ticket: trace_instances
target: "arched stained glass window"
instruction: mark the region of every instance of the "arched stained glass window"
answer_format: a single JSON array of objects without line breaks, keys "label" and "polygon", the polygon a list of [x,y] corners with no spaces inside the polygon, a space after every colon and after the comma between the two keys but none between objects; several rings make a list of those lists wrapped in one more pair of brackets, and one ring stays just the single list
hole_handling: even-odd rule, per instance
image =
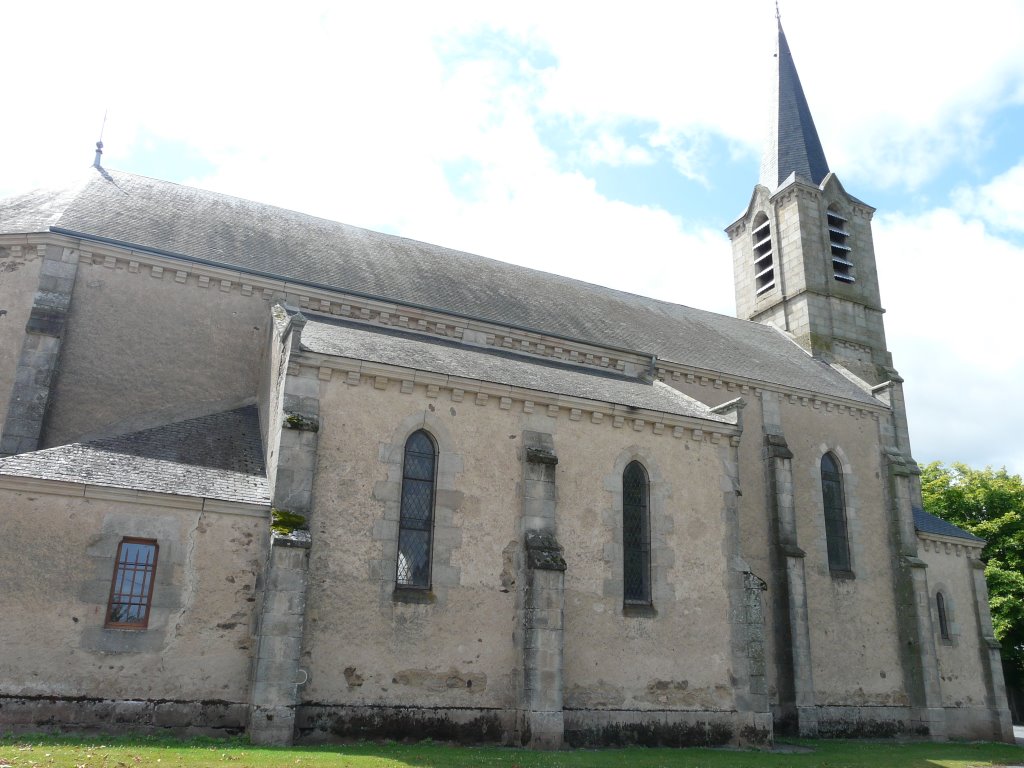
[{"label": "arched stained glass window", "polygon": [[936,592],[936,605],[938,617],[940,634],[941,639],[946,640],[950,639],[949,623],[944,595],[940,592]]},{"label": "arched stained glass window", "polygon": [[624,602],[651,604],[649,486],[647,474],[640,462],[633,461],[624,469],[622,489],[623,523],[623,568]]},{"label": "arched stained glass window", "polygon": [[831,453],[826,453],[821,460],[821,476],[828,561],[830,570],[837,572],[848,572],[852,571],[849,547],[844,493],[841,469],[838,462]]},{"label": "arched stained glass window", "polygon": [[421,430],[412,434],[407,440],[404,454],[398,549],[396,569],[396,583],[402,587],[429,588],[431,584],[431,559],[437,450],[434,441],[428,433]]}]

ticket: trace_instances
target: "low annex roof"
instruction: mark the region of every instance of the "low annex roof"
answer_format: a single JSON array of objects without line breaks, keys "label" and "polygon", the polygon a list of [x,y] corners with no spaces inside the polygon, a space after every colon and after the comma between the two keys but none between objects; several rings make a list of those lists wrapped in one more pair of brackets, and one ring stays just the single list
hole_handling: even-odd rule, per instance
[{"label": "low annex roof", "polygon": [[460,377],[559,395],[563,395],[729,424],[735,422],[713,412],[706,405],[659,381],[647,383],[632,377],[522,356],[509,352],[467,347],[451,341],[431,339],[395,330],[372,330],[342,321],[308,320],[301,332],[301,348],[312,352],[390,365],[456,377]]},{"label": "low annex roof", "polygon": [[984,544],[985,540],[970,533],[949,522],[929,513],[922,509],[916,508],[913,510],[915,529],[920,532],[963,539]]},{"label": "low annex roof", "polygon": [[25,232],[27,223],[36,222],[40,229],[154,251],[165,255],[225,266],[277,278],[492,322],[598,345],[634,350],[707,371],[875,405],[875,398],[768,326],[637,295],[396,236],[379,233],[251,201],[130,174],[103,169],[74,194],[60,200],[64,207],[60,216],[51,216],[56,199],[29,195],[0,202],[0,233]]},{"label": "low annex roof", "polygon": [[127,434],[20,454],[0,459],[0,475],[23,477],[216,499],[234,502],[269,505],[270,499],[256,406],[248,406],[234,410],[191,419]]}]

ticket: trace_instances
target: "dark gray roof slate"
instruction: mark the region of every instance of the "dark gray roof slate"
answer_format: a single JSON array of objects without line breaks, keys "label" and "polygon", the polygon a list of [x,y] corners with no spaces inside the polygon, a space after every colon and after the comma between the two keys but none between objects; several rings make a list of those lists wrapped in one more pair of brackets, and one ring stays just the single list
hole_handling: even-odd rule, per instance
[{"label": "dark gray roof slate", "polygon": [[55,190],[41,189],[0,201],[0,234],[46,232],[57,221],[80,192],[83,185],[75,185],[62,189]]},{"label": "dark gray roof slate", "polygon": [[824,364],[813,359],[770,327],[676,304],[652,299],[425,243],[379,233],[233,197],[115,171],[103,171],[84,187],[54,226],[54,230],[119,243],[409,305],[423,307],[599,345],[639,351],[706,370],[872,404],[876,400]]},{"label": "dark gray roof slate", "polygon": [[724,423],[731,423],[727,418],[711,412],[708,407],[661,382],[646,383],[629,377],[531,358],[509,352],[470,348],[449,341],[437,340],[400,332],[365,328],[339,321],[326,322],[309,320],[301,332],[302,349],[318,353],[397,366],[451,376],[460,377],[559,395],[564,395]]},{"label": "dark gray roof slate", "polygon": [[113,437],[20,454],[0,459],[0,474],[207,498],[254,504],[269,504],[269,488],[266,477],[257,409],[254,405]]},{"label": "dark gray roof slate", "polygon": [[983,543],[985,540],[966,531],[951,523],[946,521],[919,508],[913,510],[915,528],[922,533],[926,533],[964,539],[970,541]]},{"label": "dark gray roof slate", "polygon": [[761,184],[774,191],[793,174],[818,186],[829,173],[829,168],[782,26],[778,23],[777,73],[774,98],[771,105],[772,117],[768,140],[761,168]]}]

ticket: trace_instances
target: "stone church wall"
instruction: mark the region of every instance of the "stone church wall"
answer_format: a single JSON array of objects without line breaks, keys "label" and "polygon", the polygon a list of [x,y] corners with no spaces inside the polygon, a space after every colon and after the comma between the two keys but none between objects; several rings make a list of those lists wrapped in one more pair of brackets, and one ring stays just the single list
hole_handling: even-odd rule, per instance
[{"label": "stone church wall", "polygon": [[[218,504],[192,498],[139,494],[100,487],[0,478],[0,506],[4,511],[4,556],[0,564],[0,687],[0,732],[76,731],[168,731],[183,734],[242,732],[245,726],[258,574],[267,538],[267,511],[233,505],[230,513],[215,510]],[[106,609],[119,541],[126,536],[156,539],[159,545],[151,616],[146,630],[104,629]]]},{"label": "stone church wall", "polygon": [[[989,700],[994,692],[988,691],[985,661],[991,650],[979,630],[979,607],[973,586],[976,571],[980,571],[979,549],[951,541],[921,537],[919,550],[921,559],[927,563],[928,596],[942,691],[942,705],[947,708],[947,726],[952,737],[984,739],[1000,738]],[[939,592],[943,594],[949,638],[942,637],[936,599]],[[981,607],[988,613],[987,604]]]},{"label": "stone church wall", "polygon": [[168,266],[156,267],[130,260],[131,253],[117,252],[121,258],[93,256],[79,261],[60,367],[44,432],[44,447],[63,444],[96,434],[121,433],[237,406],[257,393],[263,344],[270,316],[268,304],[259,293],[241,294],[236,273],[226,273],[224,277],[235,278],[226,292],[217,280],[202,281],[187,262],[160,261]]},{"label": "stone church wall", "polygon": [[[554,419],[539,405],[531,415],[515,400],[507,409],[493,398],[481,405],[470,393],[455,400],[447,389],[431,397],[422,384],[402,393],[400,381],[363,376],[358,387],[338,371],[320,386],[320,427],[304,662],[310,672],[298,718],[299,734],[308,739],[427,732],[472,740],[508,740],[517,707],[516,590],[521,549],[523,431],[550,434],[558,462],[555,477],[555,519],[565,559],[563,687],[567,737],[586,742],[612,741],[647,722],[699,730],[698,739],[729,740],[737,726],[730,651],[729,598],[726,592],[725,519],[723,455],[730,450],[727,437],[718,444],[645,431],[569,418],[566,408]],[[440,446],[432,591],[419,600],[394,594],[396,518],[403,446],[409,434],[423,426]],[[642,460],[651,477],[655,610],[623,616],[620,545],[615,541],[622,470],[630,459]]]},{"label": "stone church wall", "polygon": [[[799,545],[806,551],[805,564],[816,705],[829,709],[821,714],[822,733],[893,733],[911,729],[904,676],[898,646],[891,532],[891,516],[884,492],[878,424],[875,418],[783,405],[782,414],[793,460]],[[823,454],[831,451],[842,467],[846,517],[853,577],[830,573],[826,545],[820,465]]]},{"label": "stone church wall", "polygon": [[26,243],[26,237],[5,237],[0,243],[0,435],[8,414],[8,404],[14,383],[26,326],[33,303],[33,298],[38,286],[40,268],[43,262],[41,251],[45,246]]},{"label": "stone church wall", "polygon": [[[806,402],[772,394],[771,399],[778,399],[778,415],[767,419],[780,427],[793,454],[792,464],[798,545],[804,550],[815,703],[831,709],[827,717],[840,720],[905,720],[903,727],[910,727],[902,668],[896,643],[896,625],[888,503],[883,492],[879,428],[875,418],[823,403]],[[766,417],[762,397],[751,392],[742,413],[744,432],[739,450],[742,489],[740,526],[743,556],[753,573],[769,582],[765,603],[776,607],[766,613],[766,664],[773,697],[778,696],[783,670],[778,669],[777,626],[785,600],[771,577],[774,566],[770,546],[776,535],[768,502],[764,461],[764,425]],[[819,460],[828,449],[843,462],[848,524],[855,579],[836,579],[829,572],[825,538]],[[737,393],[709,386],[677,385],[684,393],[713,405],[735,397]],[[886,713],[874,710],[879,707],[892,709]],[[883,724],[882,733],[894,726]]]}]

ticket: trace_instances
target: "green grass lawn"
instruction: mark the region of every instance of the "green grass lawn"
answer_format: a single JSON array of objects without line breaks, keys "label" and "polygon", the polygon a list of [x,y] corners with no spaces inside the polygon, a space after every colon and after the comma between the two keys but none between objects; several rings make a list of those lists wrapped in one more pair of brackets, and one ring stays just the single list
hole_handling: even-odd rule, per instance
[{"label": "green grass lawn", "polygon": [[26,768],[33,766],[106,768],[224,766],[235,768],[277,767],[282,766],[354,768],[428,768],[486,766],[509,768],[578,768],[626,765],[630,768],[714,768],[727,766],[741,768],[966,768],[970,766],[1024,765],[1024,748],[1003,744],[981,743],[909,743],[846,741],[804,741],[778,744],[784,751],[767,752],[708,749],[656,749],[640,748],[566,751],[550,753],[495,747],[456,747],[438,744],[317,746],[289,748],[256,748],[243,741],[196,740],[84,738],[32,736],[0,738],[0,768]]}]

